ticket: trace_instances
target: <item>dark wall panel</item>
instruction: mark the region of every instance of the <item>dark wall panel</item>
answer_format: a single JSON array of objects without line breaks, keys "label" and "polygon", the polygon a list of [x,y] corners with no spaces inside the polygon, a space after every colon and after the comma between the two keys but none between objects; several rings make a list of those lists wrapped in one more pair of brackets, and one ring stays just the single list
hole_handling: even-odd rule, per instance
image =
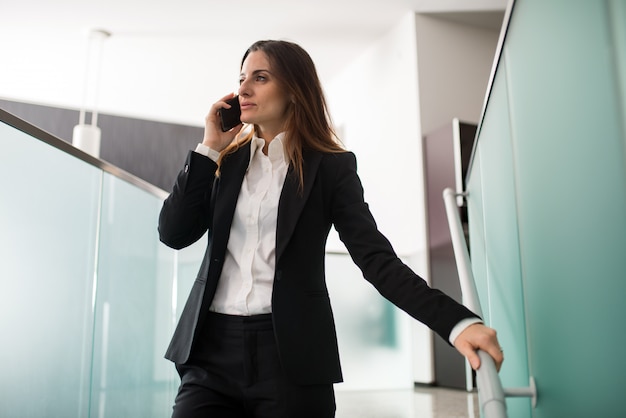
[{"label": "dark wall panel", "polygon": [[[452,245],[448,221],[442,195],[444,189],[448,187],[456,189],[457,172],[464,179],[470,157],[476,129],[476,125],[459,122],[458,127],[459,138],[455,133],[455,127],[453,122],[429,134],[424,137],[424,166],[426,193],[430,270],[429,275],[432,286],[441,290],[462,304],[462,297],[455,257]],[[434,357],[435,383],[440,386],[462,389],[466,389],[465,361],[461,355],[443,339],[434,338]],[[455,146],[460,150],[461,162],[455,159]],[[466,207],[458,208],[461,214],[466,213]]]},{"label": "dark wall panel", "polygon": [[[203,128],[190,126],[99,114],[98,123],[102,133],[100,158],[166,191],[170,190],[189,150],[195,148],[196,144],[202,140]],[[66,141],[71,143],[73,127],[78,124],[79,114],[78,110],[64,109],[4,100],[0,100],[0,108]],[[91,120],[88,115],[86,121]]]}]

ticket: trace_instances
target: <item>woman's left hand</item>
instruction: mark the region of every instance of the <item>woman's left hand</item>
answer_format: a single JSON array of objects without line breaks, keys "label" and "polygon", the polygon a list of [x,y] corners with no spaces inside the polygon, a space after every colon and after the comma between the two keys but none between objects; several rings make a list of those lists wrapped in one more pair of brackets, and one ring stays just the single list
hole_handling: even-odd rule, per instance
[{"label": "woman's left hand", "polygon": [[496,331],[480,323],[476,323],[469,326],[455,339],[454,344],[455,348],[463,355],[467,358],[472,368],[477,371],[480,366],[480,359],[476,351],[480,349],[488,353],[494,359],[497,371],[499,371],[504,359],[503,352],[497,338]]}]

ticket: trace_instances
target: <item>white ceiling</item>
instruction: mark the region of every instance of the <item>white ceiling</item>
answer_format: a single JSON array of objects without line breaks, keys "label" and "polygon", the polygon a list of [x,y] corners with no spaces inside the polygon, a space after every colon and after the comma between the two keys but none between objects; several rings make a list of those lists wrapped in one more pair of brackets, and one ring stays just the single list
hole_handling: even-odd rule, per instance
[{"label": "white ceiling", "polygon": [[294,40],[304,46],[314,57],[320,73],[328,77],[341,68],[342,63],[346,62],[391,28],[405,15],[412,11],[437,13],[436,16],[493,28],[499,27],[507,0],[257,0],[18,0],[0,0],[0,31],[19,36],[24,33],[34,36],[83,36],[94,28],[101,28],[111,32],[117,38],[131,38],[148,37],[205,39],[214,50],[236,48],[240,56],[253,40],[273,38]]}]

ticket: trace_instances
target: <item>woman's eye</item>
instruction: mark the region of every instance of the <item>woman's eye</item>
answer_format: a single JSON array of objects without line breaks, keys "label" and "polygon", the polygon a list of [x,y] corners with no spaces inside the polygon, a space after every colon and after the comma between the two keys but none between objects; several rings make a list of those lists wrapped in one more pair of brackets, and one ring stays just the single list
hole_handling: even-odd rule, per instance
[{"label": "woman's eye", "polygon": [[[253,80],[257,82],[264,82],[268,80],[267,76],[259,74],[256,75],[255,74]],[[239,80],[239,85],[242,85],[246,80],[246,78],[245,77],[241,77]]]}]

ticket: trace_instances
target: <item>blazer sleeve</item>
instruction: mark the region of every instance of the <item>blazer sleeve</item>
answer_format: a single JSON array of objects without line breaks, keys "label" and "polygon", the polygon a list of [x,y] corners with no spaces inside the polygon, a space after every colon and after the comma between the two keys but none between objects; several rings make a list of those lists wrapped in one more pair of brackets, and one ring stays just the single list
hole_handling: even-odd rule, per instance
[{"label": "blazer sleeve", "polygon": [[169,247],[179,249],[189,246],[202,237],[208,229],[211,222],[211,198],[213,190],[217,183],[216,176],[217,164],[209,158],[196,152],[190,151],[188,155],[183,168],[179,173],[171,193],[164,202],[159,217],[158,229],[160,240]]},{"label": "blazer sleeve", "polygon": [[477,317],[474,313],[439,290],[430,288],[427,283],[400,260],[386,237],[380,232],[364,198],[363,188],[357,173],[356,157],[351,153],[344,153],[335,159],[336,180],[332,198],[332,220],[341,240],[346,246],[354,262],[361,270],[365,279],[372,283],[381,294],[395,305],[436,332],[447,341],[454,326],[463,319]]}]

